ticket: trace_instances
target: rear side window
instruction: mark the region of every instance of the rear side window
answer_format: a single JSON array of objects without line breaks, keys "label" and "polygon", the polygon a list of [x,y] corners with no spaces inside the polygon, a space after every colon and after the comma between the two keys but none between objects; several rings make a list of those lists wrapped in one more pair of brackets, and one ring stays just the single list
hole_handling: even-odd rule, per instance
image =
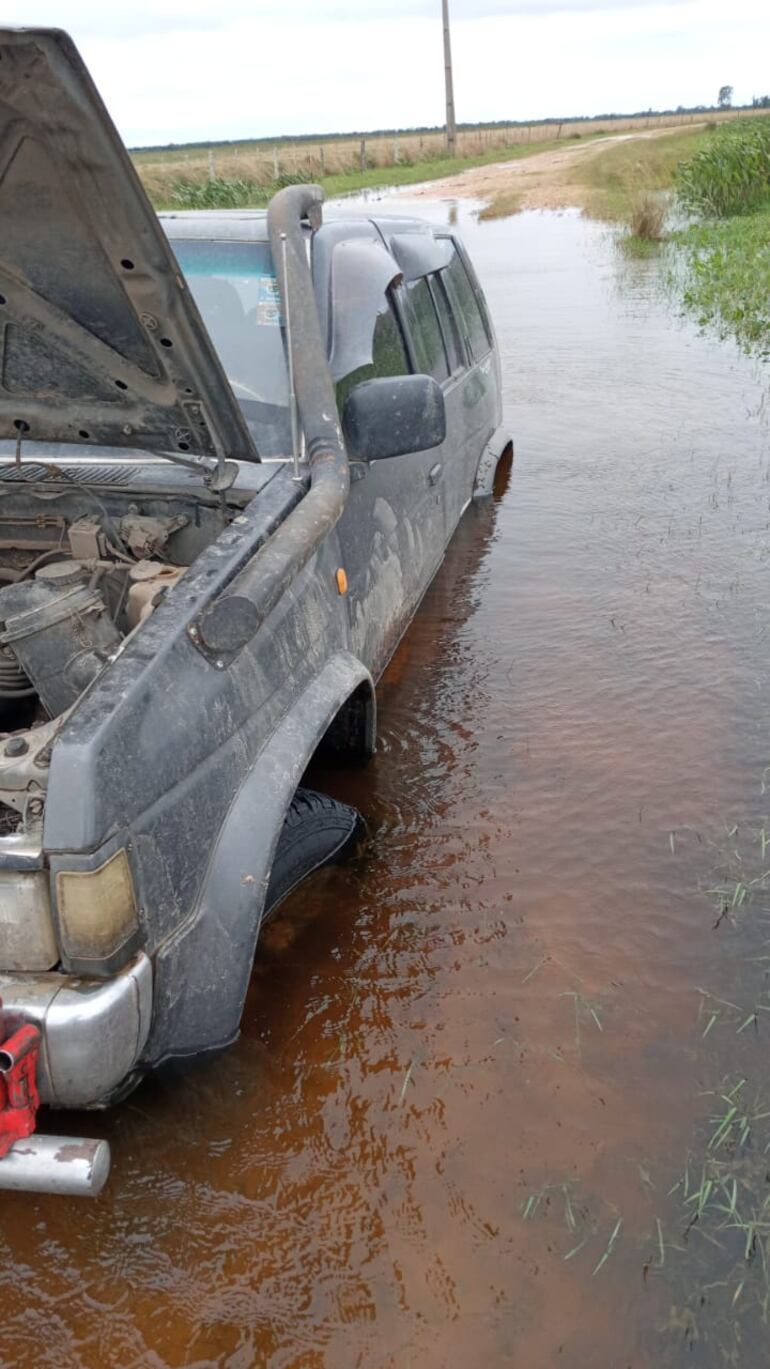
[{"label": "rear side window", "polygon": [[453,374],[464,366],[465,362],[458,326],[447,297],[445,288],[440,276],[437,274],[430,277],[431,291],[439,318],[445,346],[449,362],[450,373]]},{"label": "rear side window", "polygon": [[405,375],[409,373],[409,365],[401,330],[388,297],[383,297],[382,305],[376,319],[372,341],[372,362],[356,369],[338,383],[336,392],[339,411],[342,415],[347,396],[354,387],[364,381],[376,378]]},{"label": "rear side window", "polygon": [[467,272],[460,256],[455,249],[450,264],[439,274],[446,285],[448,294],[473,360],[477,361],[491,351],[491,343],[482,314]]},{"label": "rear side window", "polygon": [[429,375],[441,383],[449,377],[449,369],[439,319],[427,279],[421,278],[408,283],[403,298],[408,329],[414,350],[417,373]]}]

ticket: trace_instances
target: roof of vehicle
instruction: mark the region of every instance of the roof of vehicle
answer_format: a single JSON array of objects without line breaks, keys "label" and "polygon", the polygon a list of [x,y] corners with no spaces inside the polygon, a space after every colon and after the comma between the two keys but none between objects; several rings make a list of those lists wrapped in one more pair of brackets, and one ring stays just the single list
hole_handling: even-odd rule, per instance
[{"label": "roof of vehicle", "polygon": [[212,238],[226,240],[266,241],[268,237],[266,210],[231,210],[219,210],[163,211],[157,215],[168,238]]},{"label": "roof of vehicle", "polygon": [[[157,215],[168,238],[210,238],[235,241],[267,241],[267,211],[262,209],[194,210],[162,211]],[[427,221],[399,215],[355,216],[324,208],[324,222],[333,222],[337,225],[349,223],[358,226],[367,221],[387,238],[395,231],[403,232],[431,230],[431,226]]]}]

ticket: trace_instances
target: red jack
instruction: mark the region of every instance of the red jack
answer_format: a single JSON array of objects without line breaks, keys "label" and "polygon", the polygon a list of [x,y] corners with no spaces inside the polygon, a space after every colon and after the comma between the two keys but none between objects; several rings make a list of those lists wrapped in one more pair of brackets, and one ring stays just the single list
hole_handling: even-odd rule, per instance
[{"label": "red jack", "polygon": [[[0,1159],[4,1158],[15,1142],[33,1134],[36,1127],[36,1115],[39,1104],[37,1084],[37,1071],[40,1042],[40,1033],[38,1027],[28,1024],[22,1026],[0,1045]],[[0,1010],[0,1029],[3,1020]]]}]

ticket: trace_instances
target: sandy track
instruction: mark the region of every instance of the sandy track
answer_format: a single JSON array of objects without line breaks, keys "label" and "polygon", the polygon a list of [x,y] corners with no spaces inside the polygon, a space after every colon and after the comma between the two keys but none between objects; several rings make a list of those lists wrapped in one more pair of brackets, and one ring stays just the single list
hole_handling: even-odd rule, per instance
[{"label": "sandy track", "polygon": [[580,163],[594,159],[619,142],[663,137],[683,131],[680,127],[666,129],[597,139],[585,144],[576,143],[523,158],[470,169],[457,175],[428,183],[410,190],[410,197],[441,198],[454,197],[480,199],[488,202],[501,195],[515,192],[521,209],[543,208],[554,209],[580,204],[582,197],[579,184],[574,180],[574,170]]}]

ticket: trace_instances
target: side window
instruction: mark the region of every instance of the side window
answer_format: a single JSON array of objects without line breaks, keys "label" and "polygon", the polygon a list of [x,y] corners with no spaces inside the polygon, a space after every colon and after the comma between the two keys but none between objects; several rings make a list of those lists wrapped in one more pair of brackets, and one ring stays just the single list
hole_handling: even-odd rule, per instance
[{"label": "side window", "polygon": [[439,320],[449,363],[450,374],[454,374],[465,365],[465,360],[459,330],[449,302],[443,282],[438,274],[434,274],[430,278],[431,291]]},{"label": "side window", "polygon": [[381,308],[376,318],[372,341],[372,363],[358,368],[338,382],[336,391],[339,413],[343,413],[345,402],[351,390],[358,384],[370,379],[409,374],[409,365],[401,330],[389,298],[384,296]]},{"label": "side window", "polygon": [[457,316],[472,358],[476,361],[487,355],[491,348],[491,343],[481,311],[465,267],[459,255],[455,249],[450,264],[440,273],[444,282],[454,310]]},{"label": "side window", "polygon": [[430,375],[439,382],[445,381],[450,374],[439,320],[427,278],[409,282],[403,295],[408,330],[413,345],[417,373]]}]

